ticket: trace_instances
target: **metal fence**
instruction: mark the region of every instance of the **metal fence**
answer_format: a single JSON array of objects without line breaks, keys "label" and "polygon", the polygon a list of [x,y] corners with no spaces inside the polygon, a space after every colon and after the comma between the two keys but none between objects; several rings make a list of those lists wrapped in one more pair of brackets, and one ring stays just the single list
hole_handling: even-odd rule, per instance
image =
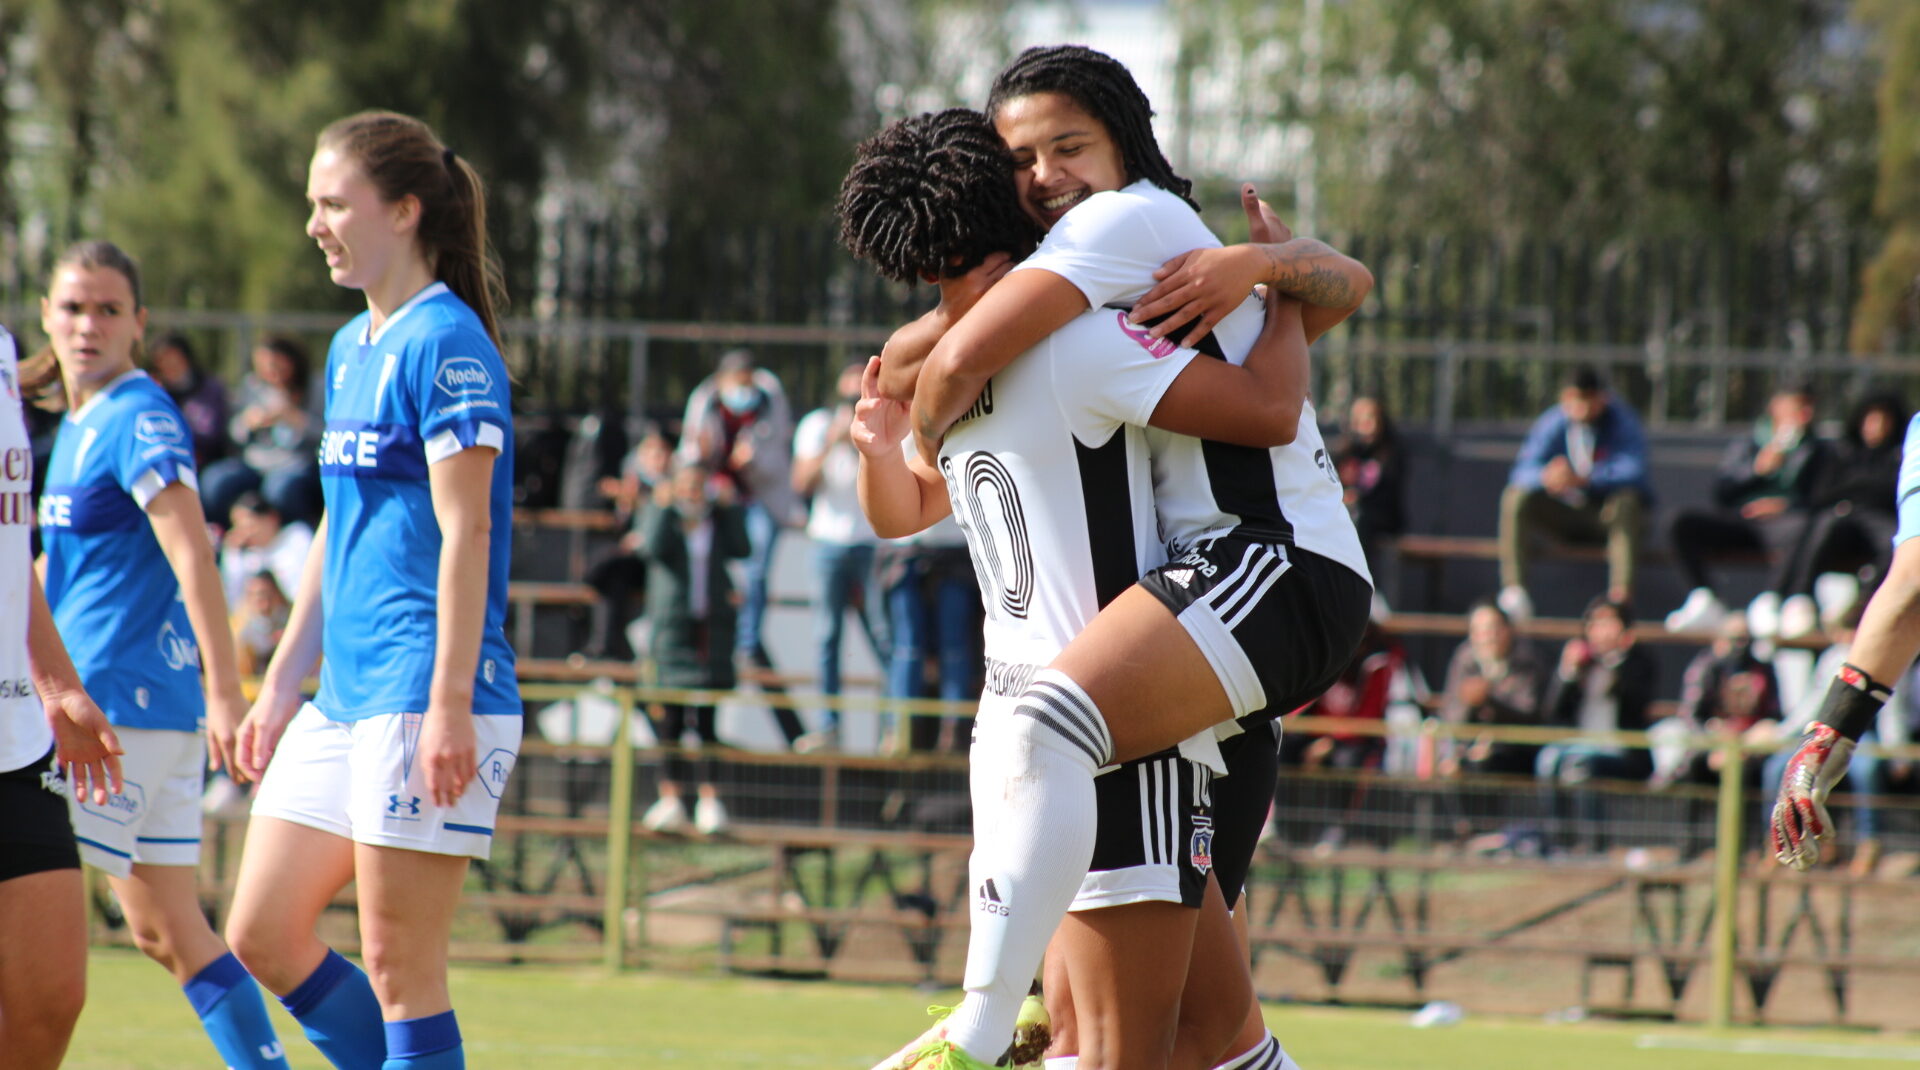
[{"label": "metal fence", "polygon": [[[1744,422],[1762,411],[1767,395],[1783,378],[1811,381],[1821,396],[1823,415],[1836,418],[1869,389],[1920,397],[1920,355],[1870,356],[1827,350],[1688,345],[1664,339],[1642,345],[1415,337],[1372,329],[1364,312],[1355,328],[1336,331],[1316,346],[1312,384],[1324,418],[1330,419],[1357,393],[1378,394],[1402,423],[1429,425],[1442,437],[1473,429],[1524,424],[1552,402],[1566,368],[1577,363],[1598,366],[1655,429],[1713,428]],[[725,349],[745,346],[782,379],[798,409],[826,396],[840,367],[878,350],[892,329],[884,326],[523,318],[506,320],[502,328],[524,411],[544,415],[627,413],[637,417],[674,412]],[[149,321],[153,331],[181,331],[197,344],[209,367],[237,377],[254,342],[269,333],[296,337],[319,357],[347,315],[154,310]],[[27,310],[0,310],[1,322],[23,323]]]}]

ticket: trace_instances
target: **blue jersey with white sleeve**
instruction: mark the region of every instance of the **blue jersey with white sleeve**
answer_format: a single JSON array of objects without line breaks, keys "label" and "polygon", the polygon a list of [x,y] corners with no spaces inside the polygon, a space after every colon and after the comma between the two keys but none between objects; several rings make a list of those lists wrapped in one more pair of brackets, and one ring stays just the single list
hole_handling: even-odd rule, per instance
[{"label": "blue jersey with white sleeve", "polygon": [[191,438],[173,401],[145,372],[133,369],[116,378],[61,421],[38,511],[46,562],[45,589],[60,634],[89,693],[115,726],[195,732],[205,716],[199,652],[175,575],[144,512],[155,496],[176,481],[198,491]]},{"label": "blue jersey with white sleeve", "polygon": [[1920,534],[1920,414],[1916,414],[1909,423],[1903,445],[1903,457],[1897,484],[1897,505],[1898,525],[1894,540],[1895,547]]},{"label": "blue jersey with white sleeve", "polygon": [[322,661],[317,708],[330,719],[348,721],[384,714],[425,712],[435,661],[441,532],[432,506],[428,466],[474,446],[497,450],[490,488],[491,535],[487,566],[487,599],[472,711],[476,715],[522,715],[513,654],[504,630],[511,528],[513,447],[508,373],[478,316],[442,283],[433,283],[395,311],[376,335],[365,312],[336,333],[329,351],[326,382],[326,423],[319,456],[326,509]]}]

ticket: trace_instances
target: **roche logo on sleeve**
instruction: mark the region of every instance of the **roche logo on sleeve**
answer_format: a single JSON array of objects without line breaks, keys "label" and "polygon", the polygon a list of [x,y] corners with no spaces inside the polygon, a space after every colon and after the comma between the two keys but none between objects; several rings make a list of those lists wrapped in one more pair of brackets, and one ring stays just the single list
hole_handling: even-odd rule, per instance
[{"label": "roche logo on sleeve", "polygon": [[180,445],[184,440],[185,434],[178,420],[170,413],[155,410],[140,413],[135,420],[134,429],[136,439],[150,444],[168,446]]},{"label": "roche logo on sleeve", "polygon": [[490,374],[478,358],[458,357],[445,362],[436,374],[435,381],[437,388],[448,395],[457,398],[490,392],[493,386]]}]

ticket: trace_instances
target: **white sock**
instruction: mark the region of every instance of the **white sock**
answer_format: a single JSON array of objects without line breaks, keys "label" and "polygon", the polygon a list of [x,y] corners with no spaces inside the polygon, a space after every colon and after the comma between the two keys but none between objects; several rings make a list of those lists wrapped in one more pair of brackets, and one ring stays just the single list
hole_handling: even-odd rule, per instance
[{"label": "white sock", "polygon": [[1077,1070],[1078,1060],[1077,1054],[1067,1056],[1046,1058],[1044,1065],[1045,1070]]},{"label": "white sock", "polygon": [[1097,768],[1107,762],[1113,748],[1102,717],[1083,691],[1062,673],[1046,670],[1039,673],[1009,715],[981,716],[971,754],[970,782],[974,808],[974,845],[969,865],[973,907],[964,984],[967,995],[948,1020],[946,1038],[980,1061],[991,1063],[1010,1045],[1014,1023],[1052,935],[1081,885],[1092,856],[1097,816],[1093,779]]},{"label": "white sock", "polygon": [[1220,1064],[1214,1070],[1300,1070],[1290,1058],[1269,1030],[1264,1036],[1261,1042],[1250,1049]]}]

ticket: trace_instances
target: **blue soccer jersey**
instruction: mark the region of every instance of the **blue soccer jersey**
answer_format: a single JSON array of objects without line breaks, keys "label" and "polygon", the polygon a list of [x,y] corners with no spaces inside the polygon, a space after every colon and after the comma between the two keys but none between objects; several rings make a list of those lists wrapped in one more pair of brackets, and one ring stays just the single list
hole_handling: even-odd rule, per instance
[{"label": "blue soccer jersey", "polygon": [[1897,485],[1897,502],[1898,526],[1894,541],[1895,547],[1920,534],[1920,414],[1916,414],[1909,423],[1903,445],[1903,458]]},{"label": "blue soccer jersey", "polygon": [[317,708],[334,721],[426,710],[435,660],[438,576],[442,539],[432,504],[428,466],[475,445],[498,450],[490,487],[491,535],[488,562],[486,614],[474,687],[473,714],[521,715],[514,656],[504,630],[511,530],[513,448],[507,371],[476,313],[441,283],[434,283],[394,312],[376,337],[364,312],[336,334],[329,350],[326,384],[326,426],[319,451],[326,510],[323,652]]},{"label": "blue soccer jersey", "polygon": [[175,576],[144,511],[154,497],[175,481],[197,489],[191,439],[176,406],[163,389],[142,371],[132,370],[112,381],[61,422],[38,512],[46,560],[45,588],[58,628],[88,692],[115,725],[146,729],[196,731],[205,715],[199,652]]}]

